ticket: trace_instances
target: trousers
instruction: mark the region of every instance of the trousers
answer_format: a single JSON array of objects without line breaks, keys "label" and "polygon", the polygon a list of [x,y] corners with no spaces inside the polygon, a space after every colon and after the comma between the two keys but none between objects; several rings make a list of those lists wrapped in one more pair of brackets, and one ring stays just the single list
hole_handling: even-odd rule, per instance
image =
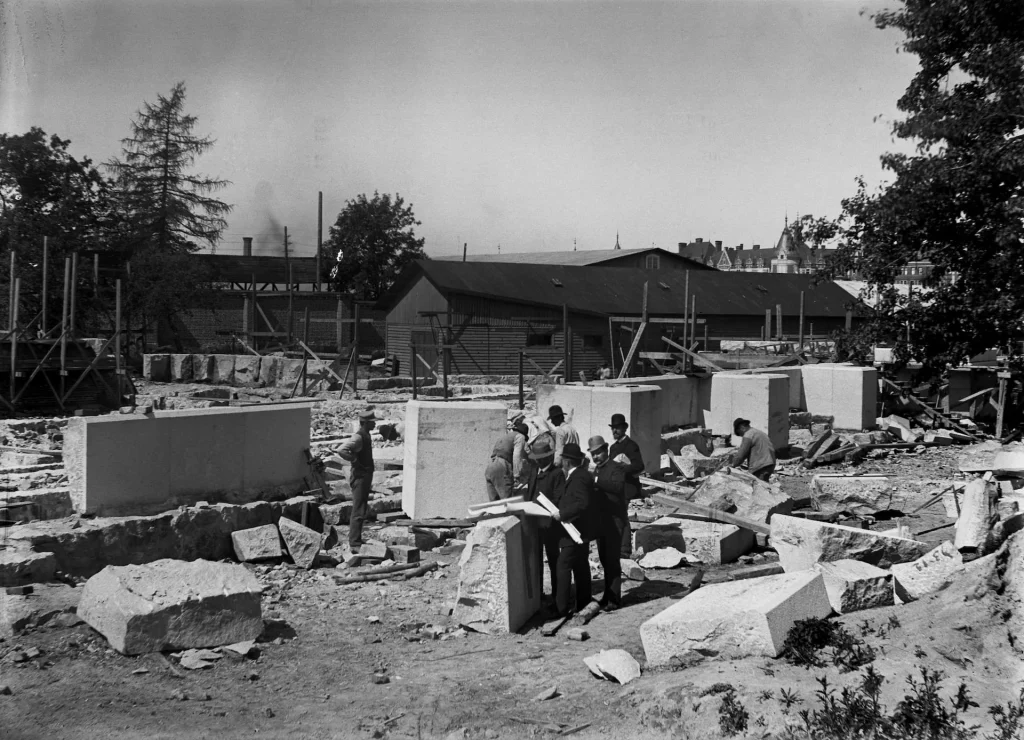
[{"label": "trousers", "polygon": [[574,543],[560,548],[557,558],[555,590],[555,606],[559,616],[568,616],[570,608],[569,602],[572,584],[575,579],[576,593],[575,605],[576,611],[581,611],[592,599],[592,589],[588,556],[589,552],[589,542],[579,545]]},{"label": "trousers", "polygon": [[774,464],[761,468],[755,471],[751,471],[752,475],[763,481],[768,482],[775,469],[775,465]]},{"label": "trousers", "polygon": [[369,473],[358,477],[353,475],[350,481],[350,485],[352,493],[352,508],[349,525],[349,547],[358,547],[363,544],[362,535],[363,526],[367,513],[369,496],[372,486],[373,474]]},{"label": "trousers", "polygon": [[[605,531],[597,542],[599,558],[603,569],[605,586],[601,601],[602,605],[610,603],[617,606],[621,605],[622,572],[620,558],[622,537],[620,523],[614,519],[608,523]],[[626,521],[626,532],[630,530]]]}]

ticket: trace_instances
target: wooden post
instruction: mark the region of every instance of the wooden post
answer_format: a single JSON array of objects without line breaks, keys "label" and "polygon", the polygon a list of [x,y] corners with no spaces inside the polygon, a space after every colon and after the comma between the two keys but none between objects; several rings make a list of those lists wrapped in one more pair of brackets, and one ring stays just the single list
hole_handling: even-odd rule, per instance
[{"label": "wooden post", "polygon": [[360,308],[358,302],[353,301],[354,305],[353,342],[353,353],[350,362],[353,369],[353,392],[354,398],[358,399],[358,373],[359,351]]},{"label": "wooden post", "polygon": [[567,304],[563,304],[562,308],[563,310],[563,371],[564,383],[568,383],[571,371],[570,364],[570,349],[569,345],[570,341],[569,332],[569,316]]},{"label": "wooden post", "polygon": [[340,296],[337,301],[336,316],[336,350],[340,368],[340,359],[343,347],[343,302]]},{"label": "wooden post", "polygon": [[612,317],[610,315],[608,320],[609,328],[609,354],[611,365],[612,376],[615,377],[615,366],[614,351],[615,349],[614,332]]},{"label": "wooden post", "polygon": [[410,343],[410,364],[412,384],[413,401],[417,399],[417,378],[416,355],[416,349],[415,344]]},{"label": "wooden post", "polygon": [[709,351],[708,344],[709,344],[708,339],[708,326],[707,321],[705,321],[704,330],[704,336],[703,351]]},{"label": "wooden post", "polygon": [[10,351],[11,356],[10,375],[10,397],[12,404],[15,398],[17,337],[18,307],[20,295],[20,278],[15,278],[14,283],[12,308],[11,312],[12,320],[11,342]]},{"label": "wooden post", "polygon": [[[257,325],[257,316],[258,310],[257,305],[256,288],[255,273],[252,273],[250,291],[251,289],[251,308],[250,331],[255,333]],[[255,351],[259,349],[256,336],[253,334],[247,338],[249,344]]]},{"label": "wooden post", "polygon": [[62,404],[65,395],[66,365],[67,334],[69,306],[70,280],[70,259],[65,256],[64,265],[64,277],[63,300],[61,327],[60,385],[61,387],[61,400]]},{"label": "wooden post", "polygon": [[800,291],[799,314],[799,348],[802,352],[804,343],[804,330],[805,308],[805,291]]},{"label": "wooden post", "polygon": [[845,328],[848,333],[852,330],[852,311],[848,309],[846,312],[845,321]]},{"label": "wooden post", "polygon": [[518,408],[522,411],[525,407],[524,384],[524,355],[523,351],[520,351],[518,361]]},{"label": "wooden post", "polygon": [[115,367],[115,387],[117,396],[116,401],[117,405],[120,406],[122,395],[122,375],[123,371],[122,366],[121,343],[121,280],[118,278],[115,283],[115,316],[114,339]]},{"label": "wooden post", "polygon": [[41,293],[41,324],[40,329],[43,337],[45,337],[47,329],[47,309],[48,287],[48,237],[44,236],[43,239],[42,280]]},{"label": "wooden post", "polygon": [[309,345],[310,338],[309,336],[310,310],[308,304],[304,309],[303,344],[303,364],[301,373],[302,381],[302,395],[305,396],[307,389],[307,379],[308,357],[305,347]]},{"label": "wooden post", "polygon": [[765,313],[764,341],[770,341],[771,337],[771,310],[766,308]]},{"label": "wooden post", "polygon": [[288,278],[288,306],[287,329],[287,345],[290,346],[293,340],[294,326],[293,286],[292,280],[293,276],[292,269],[289,261],[287,266]]},{"label": "wooden post", "polygon": [[13,316],[14,310],[14,297],[16,273],[16,257],[13,245],[10,257],[9,290],[8,317],[8,330],[13,332],[14,326]]},{"label": "wooden post", "polygon": [[321,190],[318,193],[318,208],[317,231],[316,275],[316,289],[318,293],[322,290],[321,279],[321,262],[322,240],[322,222],[323,194]]},{"label": "wooden post", "polygon": [[696,331],[696,323],[697,319],[696,308],[696,297],[694,294],[691,298],[690,318],[691,322],[689,337],[691,345],[693,344]]},{"label": "wooden post", "polygon": [[99,257],[98,253],[94,253],[93,258],[93,282],[94,290],[98,289],[99,277]]},{"label": "wooden post", "polygon": [[[687,339],[689,327],[689,276],[690,272],[685,270],[684,291],[684,298],[683,331],[682,344],[685,348],[689,346]],[[683,361],[683,369],[685,373],[689,369],[690,361],[688,356],[684,356]]]},{"label": "wooden post", "polygon": [[783,330],[782,313],[782,308],[781,304],[776,304],[776,330],[778,338],[782,339],[784,334]]},{"label": "wooden post", "polygon": [[247,292],[243,298],[242,321],[242,334],[248,341],[249,329],[249,318],[251,310],[250,299],[249,295]]},{"label": "wooden post", "polygon": [[1011,377],[1011,373],[1007,371],[1000,371],[997,375],[999,381],[998,386],[998,402],[996,428],[995,435],[997,439],[1001,439],[1003,435],[1004,418],[1007,392],[1007,380]]}]

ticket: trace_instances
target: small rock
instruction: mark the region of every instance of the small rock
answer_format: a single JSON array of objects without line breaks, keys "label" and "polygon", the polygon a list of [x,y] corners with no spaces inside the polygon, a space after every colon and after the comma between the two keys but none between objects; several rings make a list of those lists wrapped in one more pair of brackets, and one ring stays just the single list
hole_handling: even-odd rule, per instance
[{"label": "small rock", "polygon": [[11,586],[6,588],[6,595],[17,595],[22,596],[32,594],[34,590],[32,585],[23,585],[19,586]]},{"label": "small rock", "polygon": [[11,658],[14,663],[23,663],[28,661],[29,659],[26,653],[22,651],[16,651]]},{"label": "small rock", "polygon": [[684,554],[672,547],[665,547],[653,551],[647,554],[638,562],[642,568],[667,569],[677,568],[684,562],[685,558]]},{"label": "small rock", "polygon": [[571,628],[566,633],[567,639],[581,642],[587,640],[589,637],[589,633],[585,630],[581,628]]},{"label": "small rock", "polygon": [[9,685],[4,684],[0,686],[0,695],[12,695],[12,691]]},{"label": "small rock", "polygon": [[389,677],[383,673],[375,673],[372,678],[372,683],[380,685],[383,684],[388,684],[390,681]]},{"label": "small rock", "polygon": [[260,677],[258,673],[254,672],[251,672],[247,674],[246,679],[250,681],[255,681],[259,680]]},{"label": "small rock", "polygon": [[244,641],[222,647],[221,650],[236,654],[243,657],[248,657],[252,652],[255,647],[255,641]]},{"label": "small rock", "polygon": [[170,693],[170,699],[183,702],[188,700],[188,696],[184,692],[180,690],[176,690]]},{"label": "small rock", "polygon": [[557,686],[551,686],[533,697],[533,701],[544,701],[556,698],[559,694]]},{"label": "small rock", "polygon": [[195,698],[199,701],[208,701],[212,700],[212,696],[209,692],[204,692]]},{"label": "small rock", "polygon": [[372,624],[375,624],[380,622],[380,618],[377,616],[369,616],[368,618],[367,616],[367,621]]},{"label": "small rock", "polygon": [[275,715],[274,711],[270,708],[268,707],[264,709],[264,713],[267,718],[273,718]]},{"label": "small rock", "polygon": [[42,651],[36,647],[32,647],[27,649],[24,653],[27,659],[33,659],[38,657],[42,655]]},{"label": "small rock", "polygon": [[132,672],[133,675],[139,675],[148,674],[149,670],[145,668],[140,668],[133,671]]}]

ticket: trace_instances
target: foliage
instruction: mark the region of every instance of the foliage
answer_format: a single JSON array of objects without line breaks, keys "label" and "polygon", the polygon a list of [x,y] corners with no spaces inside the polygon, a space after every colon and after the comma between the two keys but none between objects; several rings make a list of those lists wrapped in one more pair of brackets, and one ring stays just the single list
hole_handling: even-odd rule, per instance
[{"label": "foliage", "polygon": [[728,691],[724,692],[719,709],[719,727],[723,736],[733,736],[747,730],[749,719],[749,713],[743,705],[738,700],[734,689],[730,687]]},{"label": "foliage", "polygon": [[836,237],[839,227],[836,221],[828,218],[816,217],[810,214],[806,214],[796,219],[788,224],[787,229],[793,242],[804,243],[815,249],[823,248],[826,244]]},{"label": "foliage", "polygon": [[849,671],[873,661],[875,656],[873,649],[858,638],[848,633],[840,623],[824,619],[810,618],[805,620],[798,620],[790,630],[784,643],[784,654],[791,663],[811,667],[821,667],[826,665],[825,658],[844,671]]},{"label": "foliage", "polygon": [[421,224],[413,215],[412,204],[407,205],[400,195],[380,194],[376,192],[371,200],[364,193],[347,202],[329,233],[329,237],[324,246],[328,256],[324,263],[334,262],[328,275],[336,290],[350,294],[359,299],[377,300],[390,288],[401,269],[413,261],[426,258],[423,248],[424,239],[415,237],[414,227]]},{"label": "foliage", "polygon": [[890,286],[909,261],[929,260],[935,268],[924,284],[929,291],[925,300],[894,296],[881,307],[875,327],[867,329],[896,343],[898,356],[921,358],[929,370],[960,361],[992,346],[1006,346],[1024,330],[1024,219],[1024,3],[1001,0],[906,0],[899,9],[881,12],[872,17],[879,29],[899,29],[905,36],[902,49],[919,57],[920,67],[897,104],[904,117],[893,125],[894,136],[915,144],[912,153],[887,153],[880,159],[893,180],[877,192],[870,192],[861,180],[857,192],[843,202],[841,242],[832,270],[835,275],[855,273],[871,285]]}]

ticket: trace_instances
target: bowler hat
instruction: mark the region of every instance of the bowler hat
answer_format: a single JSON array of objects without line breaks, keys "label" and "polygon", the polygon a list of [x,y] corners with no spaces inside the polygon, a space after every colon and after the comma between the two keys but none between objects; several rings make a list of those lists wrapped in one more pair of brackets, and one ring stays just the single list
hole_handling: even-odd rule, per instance
[{"label": "bowler hat", "polygon": [[627,427],[629,426],[623,414],[617,413],[612,415],[611,420],[610,427],[613,428],[619,426],[623,426]]},{"label": "bowler hat", "polygon": [[750,421],[742,418],[743,417],[739,417],[735,419],[733,424],[734,434],[739,435],[739,427],[743,425],[750,425]]},{"label": "bowler hat", "polygon": [[548,418],[553,419],[557,417],[564,417],[565,415],[562,409],[559,405],[554,405],[549,408],[549,414]]},{"label": "bowler hat", "polygon": [[563,448],[561,455],[563,459],[575,461],[580,461],[584,459],[584,454],[577,443],[566,443]]},{"label": "bowler hat", "polygon": [[531,446],[528,455],[529,459],[534,460],[539,460],[550,457],[554,455],[554,449],[546,437],[535,441]]},{"label": "bowler hat", "polygon": [[593,436],[588,441],[588,451],[592,453],[596,452],[608,446],[606,441],[600,436]]},{"label": "bowler hat", "polygon": [[365,409],[359,413],[359,420],[364,421],[376,420],[374,412],[374,407],[370,406]]}]

